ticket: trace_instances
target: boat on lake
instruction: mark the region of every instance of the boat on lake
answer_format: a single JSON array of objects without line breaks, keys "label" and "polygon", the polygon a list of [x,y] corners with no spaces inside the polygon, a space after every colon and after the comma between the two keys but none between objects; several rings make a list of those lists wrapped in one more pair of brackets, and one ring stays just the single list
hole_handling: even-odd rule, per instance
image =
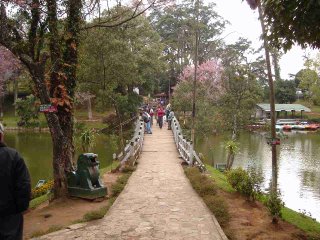
[{"label": "boat on lake", "polygon": [[294,119],[278,119],[276,123],[276,129],[281,129],[284,131],[289,131],[293,130],[304,131],[302,130],[314,131],[318,129],[319,129],[320,125],[318,124],[310,124],[310,123],[306,121],[302,121]]}]

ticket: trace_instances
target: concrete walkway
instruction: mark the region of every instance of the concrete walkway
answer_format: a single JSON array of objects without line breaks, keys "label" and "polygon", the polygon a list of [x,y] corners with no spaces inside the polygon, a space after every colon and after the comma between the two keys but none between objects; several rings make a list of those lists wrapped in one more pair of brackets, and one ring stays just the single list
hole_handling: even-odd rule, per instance
[{"label": "concrete walkway", "polygon": [[216,220],[200,198],[192,188],[181,167],[181,160],[176,149],[173,137],[172,132],[166,129],[166,124],[161,131],[156,125],[153,125],[153,135],[146,134],[143,152],[140,158],[137,170],[132,174],[126,187],[117,199],[107,214],[103,219],[85,224],[78,224],[69,227],[71,228],[48,234],[39,239],[83,239],[87,240],[96,239],[143,239],[147,240],[151,239],[194,240],[203,240],[207,239],[214,240],[227,239]]}]

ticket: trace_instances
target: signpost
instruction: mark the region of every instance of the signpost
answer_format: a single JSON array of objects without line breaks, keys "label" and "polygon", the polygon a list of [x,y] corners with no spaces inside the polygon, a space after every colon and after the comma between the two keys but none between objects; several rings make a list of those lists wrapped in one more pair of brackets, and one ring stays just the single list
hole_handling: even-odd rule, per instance
[{"label": "signpost", "polygon": [[42,104],[41,106],[40,104],[39,111],[42,112],[46,113],[53,112],[57,112],[57,107],[51,104]]}]

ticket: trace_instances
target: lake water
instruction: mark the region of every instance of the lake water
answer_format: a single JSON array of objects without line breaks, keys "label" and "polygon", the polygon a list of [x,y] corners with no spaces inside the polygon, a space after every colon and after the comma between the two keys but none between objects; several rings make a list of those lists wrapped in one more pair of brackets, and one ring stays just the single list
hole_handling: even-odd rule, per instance
[{"label": "lake water", "polygon": [[[289,132],[285,134],[289,137],[281,140],[281,145],[277,146],[278,168],[278,184],[282,194],[282,198],[286,206],[299,212],[303,210],[309,213],[320,222],[320,132]],[[260,133],[256,133],[242,132],[239,138],[240,145],[239,148],[240,152],[235,156],[234,168],[239,167],[247,168],[252,166],[263,175],[265,179],[264,186],[266,189],[269,185],[271,177],[271,148],[266,142],[266,138]],[[227,134],[218,136],[212,136],[206,139],[198,140],[196,150],[206,155],[210,165],[217,163],[225,163],[227,153],[224,147],[224,144],[228,138]]]},{"label": "lake water", "polygon": [[[286,206],[297,211],[300,209],[305,210],[319,221],[320,219],[320,133],[293,132],[288,134],[288,138],[281,141],[281,145],[277,147],[278,161],[278,183]],[[30,133],[7,132],[5,138],[7,145],[17,149],[24,158],[31,174],[33,187],[39,179],[52,179],[52,151],[51,138],[49,133]],[[271,176],[271,150],[263,135],[245,132],[240,134],[240,151],[235,157],[234,167],[240,166],[244,168],[250,166],[254,167],[263,174],[265,181],[264,187],[268,187]],[[224,143],[227,139],[228,135],[220,135],[197,141],[197,151],[205,154],[208,158],[209,164],[220,163],[226,162],[226,152],[224,148]],[[113,151],[110,146],[107,136],[100,134],[96,140],[96,145],[92,152],[99,154],[100,168],[111,165]]]},{"label": "lake water", "polygon": [[[30,172],[32,182],[32,186],[35,186],[39,179],[43,179],[48,180],[52,179],[52,146],[51,137],[49,133],[42,133],[34,132],[36,133],[24,132],[6,132],[5,139],[6,144],[10,147],[17,149],[23,157]],[[96,144],[93,148],[91,152],[97,153],[100,164],[100,168],[109,166],[112,162],[112,157],[113,151],[110,146],[107,136],[103,134],[101,134],[96,137]],[[80,151],[77,151],[76,157],[78,157]]]}]

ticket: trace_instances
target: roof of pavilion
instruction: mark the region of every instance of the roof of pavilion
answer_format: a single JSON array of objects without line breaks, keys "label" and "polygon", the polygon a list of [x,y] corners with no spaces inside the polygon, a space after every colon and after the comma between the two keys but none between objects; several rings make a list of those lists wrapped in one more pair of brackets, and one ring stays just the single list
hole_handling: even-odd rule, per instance
[{"label": "roof of pavilion", "polygon": [[[276,112],[281,111],[288,111],[286,112],[297,111],[297,112],[300,111],[310,112],[312,111],[308,108],[300,104],[275,104],[275,110]],[[268,103],[261,103],[256,105],[261,108],[263,111],[270,112],[270,104]]]}]

